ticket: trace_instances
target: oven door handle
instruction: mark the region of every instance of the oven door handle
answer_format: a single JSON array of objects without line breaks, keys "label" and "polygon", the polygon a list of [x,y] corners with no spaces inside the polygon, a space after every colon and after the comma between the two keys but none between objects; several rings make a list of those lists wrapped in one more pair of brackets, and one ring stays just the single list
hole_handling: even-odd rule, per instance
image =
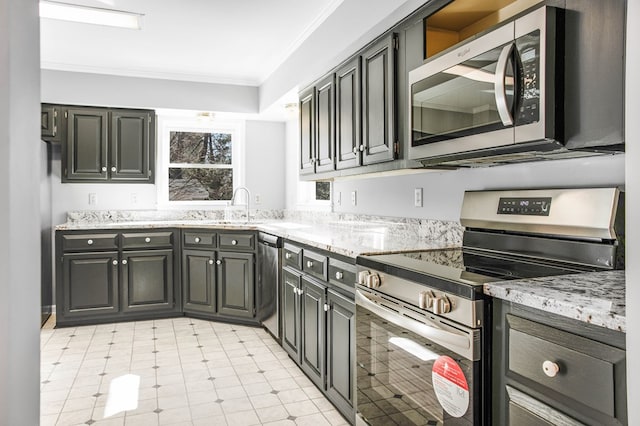
[{"label": "oven door handle", "polygon": [[459,354],[464,356],[474,361],[477,355],[475,354],[471,342],[472,337],[468,335],[455,333],[451,331],[443,330],[437,323],[432,322],[425,318],[425,322],[430,322],[430,325],[402,316],[377,304],[372,301],[359,290],[356,290],[355,295],[356,304],[364,307],[378,316],[398,326],[408,330],[439,345],[452,350]]}]

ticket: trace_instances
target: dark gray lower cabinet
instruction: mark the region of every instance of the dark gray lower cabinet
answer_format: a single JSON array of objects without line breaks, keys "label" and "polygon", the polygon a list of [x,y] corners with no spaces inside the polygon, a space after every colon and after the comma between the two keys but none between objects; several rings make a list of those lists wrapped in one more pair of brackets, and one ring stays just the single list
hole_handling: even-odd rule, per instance
[{"label": "dark gray lower cabinet", "polygon": [[282,345],[292,358],[299,362],[301,345],[300,342],[301,337],[300,308],[299,294],[300,288],[300,274],[288,268],[283,268],[282,289]]},{"label": "dark gray lower cabinet", "polygon": [[182,279],[184,299],[183,302],[183,308],[185,312],[192,312],[199,313],[214,314],[216,310],[216,281],[215,252],[211,251],[193,250],[184,249],[182,253]]},{"label": "dark gray lower cabinet", "polygon": [[326,287],[306,276],[302,276],[300,294],[302,302],[301,317],[301,331],[302,335],[301,344],[301,367],[318,387],[324,388],[325,362],[325,297]]},{"label": "dark gray lower cabinet", "polygon": [[123,302],[122,311],[127,312],[135,312],[172,310],[175,306],[174,302],[173,257],[173,250],[154,250],[123,252],[121,264],[122,288]]},{"label": "dark gray lower cabinet", "polygon": [[354,395],[354,380],[355,352],[353,347],[355,340],[355,302],[328,288],[327,295],[327,304],[329,309],[327,313],[327,352],[326,390],[330,400],[346,415],[353,413]]},{"label": "dark gray lower cabinet", "polygon": [[[88,253],[79,253],[67,254],[63,257],[62,268],[62,281],[58,283],[57,293],[58,307],[58,316],[71,319],[76,318],[86,318],[115,313],[119,311],[118,284],[118,252],[106,252],[96,253],[90,252]],[[59,301],[63,301],[62,306]]]},{"label": "dark gray lower cabinet", "polygon": [[217,266],[218,264],[218,289],[217,300],[218,314],[244,318],[253,318],[255,315],[254,292],[254,271],[255,255],[252,253],[241,253],[221,251],[218,254]]}]

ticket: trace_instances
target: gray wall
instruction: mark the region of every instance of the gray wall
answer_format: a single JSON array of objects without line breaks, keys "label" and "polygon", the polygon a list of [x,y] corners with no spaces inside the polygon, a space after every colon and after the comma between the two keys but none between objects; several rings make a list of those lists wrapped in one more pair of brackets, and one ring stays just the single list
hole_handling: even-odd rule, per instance
[{"label": "gray wall", "polygon": [[0,0],[0,198],[2,202],[0,209],[0,272],[0,425],[39,425],[39,369],[40,281],[40,250],[39,165],[41,143],[39,139],[40,90],[39,81],[39,35],[38,2],[34,0]]},{"label": "gray wall", "polygon": [[635,142],[640,139],[640,104],[640,100],[637,96],[640,92],[640,84],[637,78],[640,74],[640,51],[637,46],[640,41],[640,2],[631,0],[627,4],[627,39],[626,59],[627,63],[626,76],[626,140],[632,142],[627,144],[627,164],[626,171],[627,193],[627,213],[626,218],[627,258],[635,260],[626,263],[626,276],[627,332],[626,336],[627,352],[627,378],[628,424],[633,425],[640,424],[640,405],[636,402],[640,400],[640,365],[637,361],[640,357],[640,288],[637,284],[640,280],[640,262],[637,261],[640,257],[640,168],[637,161],[640,157],[640,146]]}]

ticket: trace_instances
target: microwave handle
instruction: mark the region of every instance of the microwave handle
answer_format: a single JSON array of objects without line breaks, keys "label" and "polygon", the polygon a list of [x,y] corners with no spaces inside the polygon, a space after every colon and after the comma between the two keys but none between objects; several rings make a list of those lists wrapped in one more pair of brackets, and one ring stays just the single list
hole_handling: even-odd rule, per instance
[{"label": "microwave handle", "polygon": [[509,126],[514,124],[513,120],[507,104],[507,99],[505,89],[505,81],[507,69],[506,69],[509,57],[513,48],[513,44],[504,46],[499,56],[497,63],[494,87],[495,97],[497,109],[501,120],[504,126]]}]

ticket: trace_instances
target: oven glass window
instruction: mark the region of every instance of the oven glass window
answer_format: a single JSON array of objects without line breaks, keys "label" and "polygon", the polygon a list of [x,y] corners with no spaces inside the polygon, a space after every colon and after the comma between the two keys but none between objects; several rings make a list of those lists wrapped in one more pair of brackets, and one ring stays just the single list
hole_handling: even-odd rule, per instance
[{"label": "oven glass window", "polygon": [[[470,361],[426,339],[388,322],[362,307],[357,305],[357,410],[359,416],[372,426],[403,425],[474,425],[474,404],[479,392],[473,376],[478,369],[478,362]],[[438,392],[441,398],[447,399],[447,389],[434,390],[432,371],[435,362],[442,357],[451,357],[461,370],[468,387],[468,408],[454,416],[447,412],[439,401]]]}]

